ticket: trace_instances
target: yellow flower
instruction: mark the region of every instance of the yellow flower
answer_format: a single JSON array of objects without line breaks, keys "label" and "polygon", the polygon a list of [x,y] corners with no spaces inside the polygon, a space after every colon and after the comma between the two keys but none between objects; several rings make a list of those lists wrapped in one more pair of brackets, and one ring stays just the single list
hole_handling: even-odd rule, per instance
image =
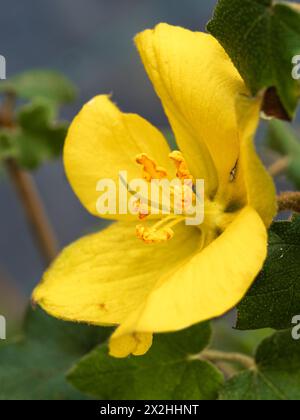
[{"label": "yellow flower", "polygon": [[261,102],[261,98],[251,98],[239,74],[222,48],[213,37],[160,23],[154,30],[147,30],[137,36],[136,43],[147,72],[162,103],[171,125],[181,152],[171,153],[164,137],[157,129],[137,115],[122,113],[107,96],[98,96],[85,105],[72,124],[65,144],[64,161],[68,178],[79,199],[90,212],[97,216],[96,203],[99,196],[96,186],[99,179],[109,178],[118,182],[119,170],[127,170],[130,179],[143,177],[148,180],[176,174],[178,178],[205,179],[205,221],[200,227],[188,226],[176,217],[155,221],[153,217],[141,212],[140,222],[136,216],[117,215],[118,222],[101,232],[85,237],[64,250],[46,274],[32,296],[47,312],[58,318],[98,325],[118,325],[110,341],[110,353],[117,357],[143,354],[151,347],[153,333],[168,332],[183,329],[199,322],[223,315],[241,300],[263,265],[267,249],[267,230],[276,212],[275,190],[272,182],[256,154],[252,139],[258,125]]}]

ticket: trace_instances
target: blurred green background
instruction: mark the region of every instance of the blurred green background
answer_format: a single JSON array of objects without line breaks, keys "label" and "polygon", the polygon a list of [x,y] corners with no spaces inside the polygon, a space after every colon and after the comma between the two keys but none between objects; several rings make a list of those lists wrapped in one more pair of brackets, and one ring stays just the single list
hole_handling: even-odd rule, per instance
[{"label": "blurred green background", "polygon": [[[95,95],[101,93],[113,93],[113,98],[124,111],[139,113],[158,126],[165,125],[164,114],[148,80],[133,44],[133,38],[136,33],[163,21],[172,24],[179,25],[195,30],[203,30],[213,11],[215,0],[132,0],[25,0],[1,0],[0,24],[1,54],[7,58],[7,77],[34,68],[50,68],[62,72],[75,83],[79,90],[77,101],[71,106],[63,109],[63,117],[70,121],[85,102]],[[0,311],[11,320],[21,313],[33,287],[39,280],[44,269],[40,256],[32,239],[16,194],[8,180],[2,177],[0,183]],[[92,217],[84,210],[73,194],[65,177],[61,161],[45,165],[34,174],[39,189],[46,206],[51,221],[57,233],[60,245],[64,246],[85,233],[103,227],[103,222]]]}]

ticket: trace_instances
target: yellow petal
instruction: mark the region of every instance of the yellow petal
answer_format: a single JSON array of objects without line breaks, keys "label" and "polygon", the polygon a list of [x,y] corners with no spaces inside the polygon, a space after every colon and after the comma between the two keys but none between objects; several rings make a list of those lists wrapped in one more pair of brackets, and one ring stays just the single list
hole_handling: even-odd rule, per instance
[{"label": "yellow petal", "polygon": [[149,349],[152,345],[153,335],[148,333],[145,334],[141,333],[133,333],[131,334],[125,335],[110,341],[110,355],[117,358],[123,358],[128,356],[132,354],[136,356],[141,356],[145,354]]},{"label": "yellow petal", "polygon": [[261,107],[261,98],[255,98],[251,99],[244,96],[240,96],[237,102],[237,109],[238,123],[241,141],[241,153],[240,162],[242,175],[246,187],[248,204],[255,208],[265,223],[268,228],[277,212],[276,189],[273,180],[265,168],[257,154],[255,148],[253,137],[258,125],[259,119],[259,114]]},{"label": "yellow petal", "polygon": [[[141,167],[135,161],[136,156],[142,153],[146,153],[160,165],[164,167],[173,174],[174,170],[168,158],[170,150],[166,140],[160,132],[144,119],[136,115],[122,113],[112,102],[109,97],[104,95],[96,97],[86,104],[71,125],[66,141],[64,152],[64,162],[67,175],[73,189],[84,206],[93,214],[99,216],[96,206],[100,193],[96,191],[98,180],[109,179],[119,183],[119,171],[128,171],[128,180],[142,177]],[[131,218],[127,215],[124,216],[100,215],[114,219]]]},{"label": "yellow petal", "polygon": [[227,191],[231,171],[235,166],[239,156],[239,143],[235,103],[237,95],[246,91],[243,81],[224,50],[216,40],[208,34],[192,32],[185,29],[164,24],[160,24],[153,30],[148,30],[138,35],[136,39],[136,43],[147,72],[162,102],[176,136],[177,142],[187,161],[189,167],[195,178],[206,178],[206,193],[211,196],[218,189]]},{"label": "yellow petal", "polygon": [[46,273],[41,284],[34,290],[33,299],[50,314],[56,317],[72,321],[86,322],[99,325],[106,325],[119,324],[145,300],[158,280],[167,275],[181,265],[196,252],[200,241],[200,231],[196,228],[187,227],[183,224],[177,226],[175,238],[166,244],[146,245],[135,236],[135,224],[118,222],[101,232],[81,239],[65,249]]},{"label": "yellow petal", "polygon": [[262,266],[267,254],[267,231],[261,219],[254,209],[248,207],[243,210],[236,219],[220,237],[167,278],[162,279],[149,296],[146,302],[134,313],[117,329],[112,338],[114,340],[133,332],[163,332],[179,330],[203,321],[220,316],[236,306],[248,290]]}]

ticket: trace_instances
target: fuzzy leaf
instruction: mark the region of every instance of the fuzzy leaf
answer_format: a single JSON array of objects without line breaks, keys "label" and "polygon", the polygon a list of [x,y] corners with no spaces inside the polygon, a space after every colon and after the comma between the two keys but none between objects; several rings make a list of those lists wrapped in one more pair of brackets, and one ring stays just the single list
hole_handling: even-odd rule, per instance
[{"label": "fuzzy leaf", "polygon": [[[239,71],[254,96],[262,88],[268,88],[266,102],[268,114],[284,119],[288,119],[294,116],[300,94],[300,82],[292,78],[292,73],[294,65],[291,60],[300,53],[300,14],[294,3],[278,2],[271,0],[219,0],[213,18],[208,25],[208,30],[222,45]],[[275,101],[278,94],[280,101]]]},{"label": "fuzzy leaf", "polygon": [[285,329],[291,327],[293,317],[300,314],[300,216],[295,216],[292,222],[278,222],[273,224],[270,230],[269,245],[269,253],[263,269],[251,289],[238,307],[238,315],[237,328],[243,330],[248,330],[264,328]]},{"label": "fuzzy leaf", "polygon": [[95,397],[105,399],[138,399],[195,400],[213,400],[217,398],[218,392],[223,382],[223,378],[220,372],[209,363],[199,360],[192,360],[190,355],[199,353],[208,345],[211,333],[209,324],[201,324],[184,331],[156,336],[152,347],[144,357],[130,357],[126,359],[115,359],[108,356],[107,346],[103,345],[82,359],[74,368],[68,376],[69,381],[82,392]]},{"label": "fuzzy leaf", "polygon": [[67,383],[64,376],[75,361],[89,351],[106,337],[106,332],[99,328],[67,323],[55,319],[48,316],[40,310],[34,311],[30,310],[26,318],[24,329],[24,335],[10,342],[4,343],[0,346],[0,400],[7,400],[57,400],[82,399],[86,398]]},{"label": "fuzzy leaf", "polygon": [[257,369],[245,371],[237,375],[227,382],[223,391],[221,391],[220,400],[300,400],[300,341],[296,341],[292,339],[290,331],[277,333],[263,341],[257,351],[256,357]]},{"label": "fuzzy leaf", "polygon": [[16,128],[10,129],[2,129],[0,132],[0,161],[9,158],[14,158],[22,168],[29,170],[35,169],[41,164],[46,161],[59,157],[62,152],[64,142],[67,132],[68,124],[63,122],[56,123],[56,111],[49,102],[42,100],[37,100],[29,104],[24,106],[18,111]]}]

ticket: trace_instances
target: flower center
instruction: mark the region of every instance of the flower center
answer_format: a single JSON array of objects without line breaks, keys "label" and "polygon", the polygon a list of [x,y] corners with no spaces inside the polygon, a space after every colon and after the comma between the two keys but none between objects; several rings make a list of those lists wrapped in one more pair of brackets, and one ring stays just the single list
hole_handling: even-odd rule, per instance
[{"label": "flower center", "polygon": [[[164,210],[168,209],[169,211],[167,215],[162,214],[162,219],[150,227],[141,224],[136,227],[136,233],[138,238],[149,244],[165,242],[173,238],[174,234],[173,228],[178,224],[184,222],[188,216],[192,214],[192,206],[194,206],[196,201],[196,195],[194,191],[194,179],[181,152],[175,150],[168,156],[175,165],[176,173],[176,179],[170,183],[166,169],[160,166],[151,158],[146,154],[141,154],[136,157],[136,162],[143,167],[143,177],[148,183],[152,183],[157,189],[167,187],[160,195],[159,204],[152,200],[144,200],[140,197],[136,202],[136,207],[140,220],[144,220],[149,217],[153,208],[158,207],[164,214]],[[170,201],[166,204],[167,198]]]},{"label": "flower center", "polygon": [[[165,242],[171,240],[174,236],[174,228],[180,223],[184,222],[188,225],[194,224],[201,230],[202,236],[203,247],[221,234],[232,221],[235,215],[232,213],[226,213],[225,206],[215,201],[212,201],[204,196],[204,183],[200,193],[197,189],[197,181],[190,172],[187,164],[181,152],[179,151],[174,151],[170,153],[169,157],[175,166],[176,172],[176,179],[170,182],[167,170],[159,165],[151,158],[146,154],[141,154],[136,157],[136,162],[143,167],[143,178],[150,184],[160,188],[167,185],[167,192],[160,194],[158,200],[153,200],[151,194],[151,200],[141,197],[136,200],[135,206],[139,219],[145,222],[151,215],[153,208],[158,209],[162,212],[160,220],[152,225],[140,224],[136,226],[136,236],[147,244],[156,244]],[[202,219],[197,223],[189,223],[192,217],[196,219],[198,212],[202,213]],[[169,200],[166,206],[165,199],[167,195]]]}]

